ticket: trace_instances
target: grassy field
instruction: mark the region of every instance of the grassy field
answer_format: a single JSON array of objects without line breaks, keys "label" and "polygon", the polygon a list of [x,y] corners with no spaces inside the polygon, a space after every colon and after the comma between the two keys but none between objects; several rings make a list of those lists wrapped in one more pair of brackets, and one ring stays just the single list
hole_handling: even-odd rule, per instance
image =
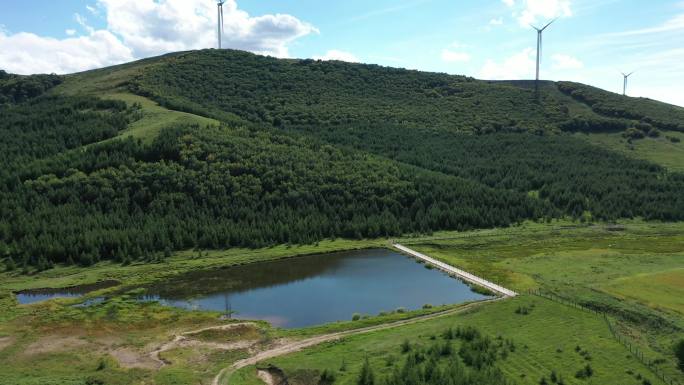
[{"label": "grassy field", "polygon": [[648,305],[650,307],[664,311],[673,311],[684,315],[684,269],[680,268],[661,272],[646,274],[639,274],[634,276],[616,279],[602,286],[604,290],[620,298],[629,298]]},{"label": "grassy field", "polygon": [[[284,370],[288,378],[311,376],[326,369],[333,371],[337,378],[336,384],[355,384],[362,362],[367,356],[375,369],[376,377],[380,378],[388,374],[403,361],[400,345],[407,340],[413,345],[427,345],[449,327],[464,326],[473,326],[495,339],[500,336],[514,341],[516,348],[507,358],[500,362],[500,367],[515,384],[539,384],[542,377],[549,379],[552,371],[563,378],[565,384],[599,384],[606,385],[641,384],[643,380],[637,380],[637,376],[648,379],[654,384],[660,383],[620,345],[612,338],[603,319],[595,315],[537,297],[523,296],[518,298],[485,305],[467,313],[432,320],[395,329],[348,337],[341,341],[328,343],[308,350],[263,362],[260,366],[274,365]],[[230,384],[237,385],[257,384],[254,367],[247,367],[236,373],[230,378]],[[574,374],[588,363],[593,367],[594,375],[589,379],[577,379]],[[531,309],[527,315],[515,314],[519,306]],[[347,370],[340,370],[345,365]]]},{"label": "grassy field", "polygon": [[[62,267],[28,275],[11,272],[0,272],[0,368],[0,384],[82,384],[86,377],[108,384],[207,384],[220,369],[250,354],[246,349],[218,350],[205,345],[175,346],[159,356],[171,364],[161,367],[149,357],[152,351],[181,332],[225,324],[213,312],[189,312],[152,303],[137,303],[138,287],[184,272],[342,250],[388,246],[387,239],[357,241],[339,239],[306,246],[280,246],[258,250],[244,249],[178,252],[162,263],[123,266],[104,262],[90,268]],[[587,305],[609,310],[619,330],[651,358],[665,360],[658,365],[672,378],[683,379],[674,364],[670,346],[684,326],[682,305],[684,262],[684,224],[662,224],[634,221],[613,225],[585,225],[561,221],[547,224],[529,223],[516,227],[398,239],[400,243],[519,291],[541,288]],[[643,384],[637,374],[658,383],[654,377],[610,336],[606,322],[599,316],[527,294],[516,299],[478,306],[478,310],[374,333],[344,338],[342,342],[330,343],[271,361],[297,378],[305,378],[325,369],[335,370],[339,384],[352,383],[366,354],[380,376],[402,360],[398,347],[406,339],[423,345],[449,325],[473,325],[488,335],[514,339],[518,349],[498,365],[518,384],[536,384],[553,370],[562,374],[566,384]],[[251,332],[235,336],[222,332],[203,332],[191,338],[200,342],[230,342],[260,335],[257,350],[280,338],[296,339],[395,321],[445,309],[437,308],[293,330],[274,329],[262,322]],[[19,307],[10,292],[27,288],[63,287],[100,281],[113,278],[121,282],[121,286],[89,294],[87,298],[108,294],[108,301],[92,307],[72,307],[82,299],[61,299]],[[588,361],[574,350],[577,346],[589,352],[595,375],[587,380],[575,380],[574,373]],[[233,374],[231,384],[257,384],[252,367]],[[531,310],[528,315],[515,314],[520,306]],[[348,365],[347,371],[339,372],[342,358]]]},{"label": "grassy field", "polygon": [[141,71],[144,67],[126,69],[124,65],[124,70],[115,71],[97,70],[73,75],[66,77],[65,82],[51,91],[52,93],[69,95],[78,94],[92,94],[105,99],[121,100],[130,105],[137,103],[141,106],[142,117],[130,124],[128,128],[119,134],[116,138],[122,138],[131,137],[140,139],[148,142],[155,138],[163,128],[183,124],[197,124],[201,126],[220,123],[216,120],[188,113],[168,109],[160,106],[155,102],[144,97],[132,94],[126,90],[124,84],[132,76]]},{"label": "grassy field", "polygon": [[533,224],[507,229],[460,234],[441,234],[432,239],[404,240],[411,248],[520,291],[539,288],[593,308],[604,310],[617,317],[620,330],[642,348],[650,359],[663,359],[668,362],[662,367],[670,376],[682,379],[681,373],[676,368],[671,348],[677,337],[681,335],[684,325],[681,303],[681,270],[684,266],[684,224],[650,224],[639,222],[626,222],[620,225],[590,225],[574,226],[566,224],[549,225]]},{"label": "grassy field", "polygon": [[[680,172],[684,171],[684,133],[673,131],[667,131],[657,138],[646,138],[638,140],[633,140],[631,144],[619,133],[611,133],[577,134],[577,136],[593,143],[611,150],[619,152],[628,156],[653,162],[667,168],[672,171]],[[678,138],[680,142],[673,142],[669,138]]]},{"label": "grassy field", "polygon": [[136,103],[140,104],[142,108],[142,118],[130,124],[127,129],[120,133],[117,138],[124,138],[131,137],[148,142],[154,139],[163,128],[179,125],[196,124],[203,126],[214,124],[218,125],[219,121],[188,113],[169,110],[146,98],[128,93],[112,93],[106,95],[105,98],[125,101],[129,105]]}]

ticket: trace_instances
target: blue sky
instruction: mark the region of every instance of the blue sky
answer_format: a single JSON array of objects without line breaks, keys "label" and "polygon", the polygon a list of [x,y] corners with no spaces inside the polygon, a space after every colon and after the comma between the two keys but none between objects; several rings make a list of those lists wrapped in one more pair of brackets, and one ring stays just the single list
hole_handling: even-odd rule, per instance
[{"label": "blue sky", "polygon": [[[546,79],[579,81],[617,92],[623,87],[620,72],[637,71],[630,80],[628,95],[652,97],[684,106],[684,1],[680,0],[406,0],[402,1],[238,0],[225,3],[226,46],[281,57],[336,59],[466,75],[490,79],[533,79],[536,36],[527,23],[542,24],[554,18],[559,18],[544,34],[542,77]],[[5,0],[0,5],[0,68],[17,73],[52,72],[67,73],[108,65],[177,50],[214,47],[216,18],[215,3],[211,0],[37,0],[31,2]]]}]

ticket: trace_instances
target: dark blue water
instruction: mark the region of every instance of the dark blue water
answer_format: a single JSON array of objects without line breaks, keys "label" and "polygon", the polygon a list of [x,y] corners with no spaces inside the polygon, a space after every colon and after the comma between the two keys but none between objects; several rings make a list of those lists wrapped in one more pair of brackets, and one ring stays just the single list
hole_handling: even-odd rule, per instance
[{"label": "dark blue water", "polygon": [[30,304],[56,298],[73,298],[80,297],[92,291],[113,287],[119,285],[119,282],[114,280],[108,280],[90,284],[89,284],[64,288],[47,288],[26,290],[15,293],[17,300],[20,304]]},{"label": "dark blue water", "polygon": [[272,262],[246,265],[226,269],[191,273],[150,288],[146,300],[157,300],[167,305],[190,309],[223,311],[231,309],[234,318],[266,320],[277,326],[289,328],[302,327],[349,319],[356,313],[375,315],[382,311],[391,311],[401,307],[411,310],[419,309],[425,304],[437,305],[458,303],[487,298],[482,295],[472,292],[467,285],[437,270],[429,270],[415,260],[386,249],[373,249],[293,258]]}]

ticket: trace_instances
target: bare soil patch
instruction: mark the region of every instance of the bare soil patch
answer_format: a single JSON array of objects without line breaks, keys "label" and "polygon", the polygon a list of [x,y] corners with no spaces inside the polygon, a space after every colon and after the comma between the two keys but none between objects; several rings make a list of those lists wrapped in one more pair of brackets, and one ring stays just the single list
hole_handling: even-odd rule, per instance
[{"label": "bare soil patch", "polygon": [[122,367],[129,368],[135,368],[155,370],[162,366],[156,361],[147,355],[131,348],[116,348],[108,353],[117,360]]},{"label": "bare soil patch", "polygon": [[71,350],[82,348],[84,348],[90,345],[94,347],[94,350],[100,350],[94,346],[94,345],[79,337],[73,336],[67,336],[49,335],[51,336],[42,337],[25,348],[23,354],[29,356],[40,354]]},{"label": "bare soil patch", "polygon": [[10,346],[15,342],[15,338],[11,336],[7,336],[3,337],[0,337],[0,351],[1,351]]}]

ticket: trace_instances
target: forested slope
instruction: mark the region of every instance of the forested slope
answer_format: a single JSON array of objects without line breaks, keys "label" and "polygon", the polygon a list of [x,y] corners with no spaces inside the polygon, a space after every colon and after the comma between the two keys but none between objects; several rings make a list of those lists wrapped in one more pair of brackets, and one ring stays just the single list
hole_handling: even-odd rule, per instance
[{"label": "forested slope", "polygon": [[[44,76],[20,77],[2,73],[0,80],[0,132],[3,168],[0,174],[0,254],[9,266],[49,267],[54,263],[90,264],[102,260],[161,259],[175,250],[192,248],[257,247],[282,243],[311,243],[329,237],[375,237],[441,230],[506,226],[525,220],[568,216],[605,220],[639,217],[663,220],[684,220],[684,177],[650,163],[636,160],[590,145],[562,132],[580,125],[590,130],[623,129],[637,123],[629,117],[605,117],[547,83],[538,99],[531,89],[513,84],[494,84],[469,78],[348,63],[273,59],[242,52],[209,50],[180,53],[66,77]],[[145,141],[120,135],[133,124],[141,131],[149,118],[145,106],[116,99],[127,92],[150,98],[165,107],[217,119],[221,125],[169,124],[144,134]]]},{"label": "forested slope", "polygon": [[635,98],[623,96],[580,83],[568,82],[559,82],[558,86],[559,90],[590,106],[596,113],[607,116],[638,120],[642,123],[649,124],[660,129],[680,131],[684,131],[684,108],[644,98]]},{"label": "forested slope", "polygon": [[[545,93],[539,103],[534,100],[533,90],[503,83],[499,84],[480,81],[467,77],[342,62],[305,60],[283,60],[236,51],[204,51],[174,54],[166,57],[152,71],[145,71],[128,85],[133,92],[150,97],[171,108],[220,117],[222,113],[229,112],[251,122],[279,127],[302,126],[335,126],[349,124],[393,124],[413,128],[429,127],[456,132],[530,131],[549,129],[564,124],[572,124],[573,115],[567,105],[567,99],[561,93]],[[584,117],[598,125],[615,120],[592,114]]]}]

